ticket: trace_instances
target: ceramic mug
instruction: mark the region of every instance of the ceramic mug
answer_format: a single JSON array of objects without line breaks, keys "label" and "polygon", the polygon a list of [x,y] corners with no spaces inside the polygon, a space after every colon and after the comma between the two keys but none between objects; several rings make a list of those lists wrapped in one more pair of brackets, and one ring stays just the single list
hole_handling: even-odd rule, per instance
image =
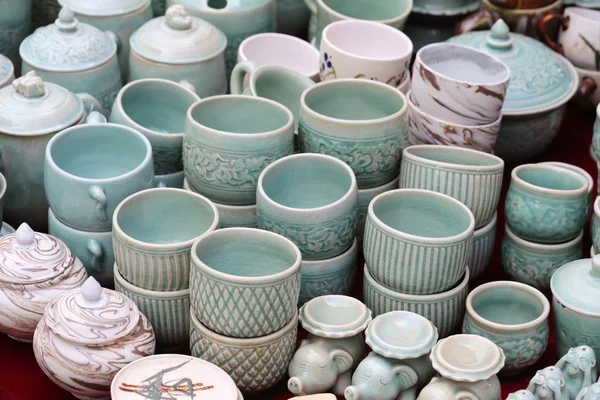
[{"label": "ceramic mug", "polygon": [[387,25],[372,21],[352,20],[340,20],[329,25],[323,30],[320,51],[320,73],[321,81],[332,79],[351,78],[358,78],[374,80],[398,87],[408,76],[413,47],[411,40],[401,31]]},{"label": "ceramic mug", "polygon": [[146,137],[134,129],[120,125],[110,123],[88,124],[64,129],[51,139],[46,147],[44,170],[44,184],[48,203],[58,219],[70,227],[84,231],[101,232],[111,230],[113,212],[121,201],[133,193],[153,187],[154,181],[152,151],[150,143]]}]

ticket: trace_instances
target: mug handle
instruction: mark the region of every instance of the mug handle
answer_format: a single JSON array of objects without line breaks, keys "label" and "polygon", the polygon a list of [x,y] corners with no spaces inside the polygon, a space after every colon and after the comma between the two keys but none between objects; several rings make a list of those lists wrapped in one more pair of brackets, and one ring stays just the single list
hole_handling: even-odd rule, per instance
[{"label": "mug handle", "polygon": [[105,221],[107,220],[106,210],[107,206],[107,197],[105,192],[103,188],[97,185],[92,185],[89,189],[89,194],[92,199],[96,200],[97,204],[95,213],[98,220]]},{"label": "mug handle", "polygon": [[316,0],[304,0],[305,5],[306,5],[312,14],[316,14],[317,12],[317,7]]},{"label": "mug handle", "polygon": [[460,35],[464,33],[482,29],[491,29],[494,22],[497,18],[490,10],[483,8],[482,7],[479,11],[466,17],[457,24],[454,31],[454,36]]},{"label": "mug handle", "polygon": [[89,114],[94,111],[102,112],[103,108],[99,101],[93,96],[87,93],[76,93],[76,95],[82,102],[87,115],[91,115]]},{"label": "mug handle", "polygon": [[92,259],[91,264],[89,268],[99,273],[102,272],[101,264],[103,257],[103,250],[101,244],[95,239],[89,239],[87,242],[87,247],[88,251],[92,254]]},{"label": "mug handle", "polygon": [[596,90],[598,86],[597,85],[595,81],[591,78],[587,76],[584,76],[581,80],[579,88],[579,96],[583,97],[587,97]]},{"label": "mug handle", "polygon": [[114,32],[109,30],[104,31],[104,33],[113,41],[114,41],[117,47],[117,53],[120,54],[122,50],[122,44],[121,40],[118,35]]},{"label": "mug handle", "polygon": [[565,17],[560,13],[556,11],[552,11],[547,13],[541,17],[537,24],[537,28],[538,34],[544,43],[553,50],[559,54],[564,55],[563,49],[561,44],[552,40],[548,35],[547,30],[547,25],[555,19],[559,21],[564,31],[569,28],[569,17]]},{"label": "mug handle", "polygon": [[242,94],[244,90],[243,85],[244,80],[246,76],[252,74],[255,69],[257,68],[257,64],[251,61],[244,61],[237,64],[234,68],[231,75],[230,84],[231,94],[237,95]]},{"label": "mug handle", "polygon": [[177,82],[182,86],[196,94],[197,94],[196,88],[195,87],[192,83],[187,80],[181,80]]}]

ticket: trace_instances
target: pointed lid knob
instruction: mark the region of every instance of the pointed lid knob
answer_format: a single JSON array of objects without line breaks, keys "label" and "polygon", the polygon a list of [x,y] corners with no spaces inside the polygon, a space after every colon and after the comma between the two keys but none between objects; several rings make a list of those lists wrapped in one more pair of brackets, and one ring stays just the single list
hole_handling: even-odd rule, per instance
[{"label": "pointed lid knob", "polygon": [[511,47],[513,42],[510,34],[510,30],[507,24],[500,18],[492,27],[490,34],[487,39],[487,43],[491,46],[498,49]]},{"label": "pointed lid knob", "polygon": [[593,259],[584,259],[570,262],[562,266],[553,274],[550,284],[553,296],[563,305],[579,313],[583,314],[592,315],[596,317],[600,316],[600,282],[600,255],[596,255]]},{"label": "pointed lid knob", "polygon": [[69,7],[65,6],[60,10],[58,17],[55,21],[56,25],[60,31],[68,32],[77,30],[79,23],[74,14],[72,10]]}]

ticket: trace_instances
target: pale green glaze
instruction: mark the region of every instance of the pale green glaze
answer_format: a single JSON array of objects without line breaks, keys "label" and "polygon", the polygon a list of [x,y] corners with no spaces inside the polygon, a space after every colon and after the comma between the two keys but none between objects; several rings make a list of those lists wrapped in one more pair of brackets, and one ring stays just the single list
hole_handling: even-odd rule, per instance
[{"label": "pale green glaze", "polygon": [[180,189],[184,189],[184,182],[185,178],[184,171],[180,171],[174,173],[162,175],[155,175],[154,177],[155,187],[167,187]]},{"label": "pale green glaze", "polygon": [[14,68],[12,62],[6,57],[0,54],[0,89],[12,83],[14,79]]},{"label": "pale green glaze", "polygon": [[562,371],[565,378],[565,386],[563,389],[570,399],[575,399],[580,391],[584,388],[591,386],[598,378],[596,362],[596,355],[591,347],[584,345],[569,349],[568,353],[564,356],[556,363],[556,367]]}]

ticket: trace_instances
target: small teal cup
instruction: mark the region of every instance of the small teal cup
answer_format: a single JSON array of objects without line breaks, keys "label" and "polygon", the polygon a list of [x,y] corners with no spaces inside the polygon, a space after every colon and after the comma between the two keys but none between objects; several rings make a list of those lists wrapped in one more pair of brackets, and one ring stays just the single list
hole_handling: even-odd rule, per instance
[{"label": "small teal cup", "polygon": [[322,260],[334,257],[346,251],[353,244],[358,224],[358,194],[356,180],[352,171],[345,163],[333,157],[319,154],[296,154],[281,159],[266,167],[258,180],[257,199],[258,228],[274,232],[291,240],[299,247],[304,260]]},{"label": "small teal cup", "polygon": [[537,362],[541,357],[547,346],[549,334],[548,318],[550,310],[550,304],[546,297],[538,290],[528,285],[516,282],[502,281],[498,281],[484,284],[471,291],[466,302],[466,312],[462,330],[466,334],[473,334],[485,337],[501,347],[506,358],[505,365],[501,373],[508,375],[518,373]]},{"label": "small teal cup", "polygon": [[511,174],[511,183],[506,197],[505,210],[505,219],[512,232],[524,239],[538,243],[561,243],[569,241],[577,236],[584,227],[588,213],[588,183],[585,177],[567,169],[550,165],[538,164],[527,164],[514,168]]},{"label": "small teal cup", "polygon": [[294,144],[293,115],[286,107],[269,99],[239,95],[224,95],[211,97],[197,102],[188,110],[186,126],[183,142],[183,161],[185,176],[190,186],[195,191],[219,203],[233,205],[250,205],[256,203],[256,189],[259,176],[266,166],[278,159],[293,153]]},{"label": "small teal cup", "polygon": [[75,229],[91,232],[105,232],[111,230],[113,212],[119,203],[131,194],[154,186],[153,162],[151,145],[147,138],[134,129],[120,125],[103,123],[93,124],[89,123],[63,130],[52,138],[47,145],[44,169],[44,185],[47,199],[51,209],[59,220]]}]

